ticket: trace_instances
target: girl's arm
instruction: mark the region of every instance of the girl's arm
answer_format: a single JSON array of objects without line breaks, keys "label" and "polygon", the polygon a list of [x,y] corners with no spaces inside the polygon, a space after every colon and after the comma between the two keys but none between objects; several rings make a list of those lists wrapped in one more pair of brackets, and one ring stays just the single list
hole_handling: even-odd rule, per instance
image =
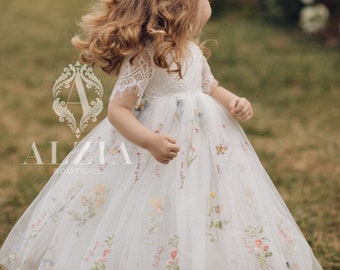
[{"label": "girl's arm", "polygon": [[242,121],[246,121],[252,118],[253,114],[254,114],[253,109],[251,104],[246,98],[240,97],[239,97],[233,93],[226,89],[220,86],[215,84],[212,88],[210,95],[215,99],[221,103],[230,113]]},{"label": "girl's arm", "polygon": [[124,95],[115,97],[110,102],[108,108],[108,118],[110,122],[118,131],[121,134],[128,140],[137,145],[149,151],[157,161],[164,164],[168,164],[172,159],[176,157],[180,149],[176,143],[176,140],[167,134],[155,133],[143,126],[132,113],[133,108],[136,103],[138,97],[134,94],[126,94]]}]

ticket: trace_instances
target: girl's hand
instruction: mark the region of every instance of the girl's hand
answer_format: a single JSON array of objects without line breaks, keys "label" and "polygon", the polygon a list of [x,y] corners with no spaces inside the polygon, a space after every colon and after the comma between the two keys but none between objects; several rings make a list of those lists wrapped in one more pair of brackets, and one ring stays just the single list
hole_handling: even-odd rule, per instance
[{"label": "girl's hand", "polygon": [[230,113],[242,121],[246,121],[252,118],[253,114],[254,114],[252,106],[250,102],[245,98],[236,98],[232,100],[230,106],[231,108]]},{"label": "girl's hand", "polygon": [[158,162],[165,164],[167,164],[176,157],[180,149],[178,145],[176,144],[176,140],[167,134],[155,133],[153,137],[150,139],[150,143],[149,144],[146,148]]},{"label": "girl's hand", "polygon": [[246,121],[250,119],[253,115],[253,109],[251,104],[247,99],[239,97],[228,90],[220,86],[216,86],[211,94],[211,96],[219,102],[233,115],[242,121]]}]

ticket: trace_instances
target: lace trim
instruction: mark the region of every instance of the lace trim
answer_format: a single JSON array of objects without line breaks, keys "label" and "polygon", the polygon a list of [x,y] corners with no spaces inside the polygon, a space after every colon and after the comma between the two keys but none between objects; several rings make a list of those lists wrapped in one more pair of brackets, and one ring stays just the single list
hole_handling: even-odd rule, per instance
[{"label": "lace trim", "polygon": [[219,84],[218,83],[218,82],[214,77],[212,73],[209,65],[205,57],[202,54],[202,60],[203,64],[202,71],[202,90],[204,93],[211,94],[212,89]]},{"label": "lace trim", "polygon": [[145,49],[141,54],[134,59],[133,64],[130,63],[130,58],[125,59],[123,64],[117,81],[110,97],[110,100],[117,96],[122,96],[128,94],[135,93],[139,97],[137,102],[135,106],[138,106],[140,103],[145,89],[149,83],[154,73],[154,69],[152,66],[152,60],[150,56]]}]

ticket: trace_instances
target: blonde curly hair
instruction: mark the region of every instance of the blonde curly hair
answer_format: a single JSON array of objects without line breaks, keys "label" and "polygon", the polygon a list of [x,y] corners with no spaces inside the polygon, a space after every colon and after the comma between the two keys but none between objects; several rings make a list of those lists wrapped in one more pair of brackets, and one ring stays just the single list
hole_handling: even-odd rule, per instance
[{"label": "blonde curly hair", "polygon": [[[185,56],[185,48],[188,40],[195,40],[197,30],[199,9],[199,0],[97,0],[89,13],[83,16],[79,24],[83,33],[72,38],[72,44],[77,48],[81,50],[81,59],[82,61],[93,65],[97,63],[101,66],[102,70],[109,74],[118,75],[123,61],[126,56],[131,56],[131,63],[136,56],[142,52],[148,42],[151,42],[154,48],[154,62],[158,67],[163,68],[172,73],[178,73],[182,78],[182,61]],[[169,54],[173,56],[171,62],[167,61]]]}]

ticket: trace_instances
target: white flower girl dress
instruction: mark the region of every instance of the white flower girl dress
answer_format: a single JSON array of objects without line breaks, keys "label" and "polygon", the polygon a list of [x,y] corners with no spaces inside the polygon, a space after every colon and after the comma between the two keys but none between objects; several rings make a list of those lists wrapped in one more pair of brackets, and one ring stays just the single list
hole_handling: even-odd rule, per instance
[{"label": "white flower girl dress", "polygon": [[209,95],[209,90],[215,80],[205,59],[197,45],[192,42],[188,46],[191,52],[184,62],[184,79],[155,66],[152,60],[152,48],[148,48],[130,64],[127,58],[124,62],[112,96],[135,92],[140,98],[135,110],[136,116],[142,124],[155,132],[165,133],[174,137],[181,149],[176,158],[167,165],[159,164],[149,152],[125,140],[106,119],[87,135],[69,155],[13,228],[0,251],[0,265],[11,270],[253,270],[269,269],[278,270],[318,270],[322,269],[290,213],[258,159],[251,145],[237,122],[222,106]]}]

